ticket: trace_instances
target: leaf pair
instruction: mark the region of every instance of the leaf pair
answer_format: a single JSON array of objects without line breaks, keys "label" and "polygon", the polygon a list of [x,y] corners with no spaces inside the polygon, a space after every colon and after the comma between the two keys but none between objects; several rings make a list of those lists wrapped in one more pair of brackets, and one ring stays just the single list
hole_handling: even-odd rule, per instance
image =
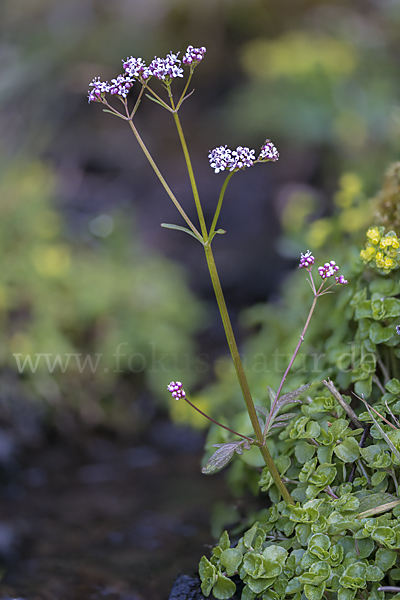
[{"label": "leaf pair", "polygon": [[221,470],[221,469],[225,467],[232,458],[235,452],[238,454],[242,455],[244,450],[250,450],[251,444],[247,439],[241,439],[243,440],[219,444],[214,444],[213,446],[219,448],[209,459],[206,464],[202,469],[202,474],[211,474]]},{"label": "leaf pair", "polygon": [[266,416],[266,421],[264,424],[261,418],[258,419],[266,437],[272,428],[283,427],[286,425],[288,420],[296,416],[294,413],[279,414],[283,408],[290,404],[301,403],[301,401],[298,397],[312,384],[308,383],[277,398],[275,392],[268,386],[268,390],[271,402],[271,409],[270,413],[265,407],[256,406],[256,411]]}]

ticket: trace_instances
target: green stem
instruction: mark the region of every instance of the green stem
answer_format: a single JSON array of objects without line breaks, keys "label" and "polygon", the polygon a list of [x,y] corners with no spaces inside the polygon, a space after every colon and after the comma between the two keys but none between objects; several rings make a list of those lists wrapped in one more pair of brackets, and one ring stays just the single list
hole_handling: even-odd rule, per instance
[{"label": "green stem", "polygon": [[129,124],[141,148],[161,183],[181,215],[190,228],[196,236],[198,238],[201,240],[202,236],[186,214],[182,207],[165,180],[148,150],[146,146],[140,136],[132,120],[128,119]]},{"label": "green stem", "polygon": [[180,140],[187,168],[192,189],[203,238],[204,242],[207,242],[208,236],[206,225],[202,208],[195,178],[189,153],[179,117],[174,106],[172,95],[169,88],[168,89],[171,105],[174,110],[173,115]]},{"label": "green stem", "polygon": [[[186,142],[177,111],[176,111],[170,88],[168,89],[171,105],[174,110],[173,114],[184,155],[192,188],[204,242],[205,254],[215,294],[219,308],[228,343],[246,406],[260,450],[266,465],[274,481],[284,500],[289,504],[295,504],[283,482],[267,447],[257,415],[237,346],[219,279],[210,243],[192,166]],[[222,204],[223,197],[229,178],[228,176],[223,188],[217,207],[215,222]]]},{"label": "green stem", "polygon": [[302,343],[303,343],[305,334],[307,330],[312,316],[315,308],[318,297],[318,293],[316,293],[304,327],[295,350],[283,376],[277,391],[276,396],[270,410],[269,416],[266,421],[264,432],[264,435],[266,435],[268,431],[270,423],[271,417],[274,413],[274,409],[275,407],[288,374],[294,362]]},{"label": "green stem", "polygon": [[214,290],[231,354],[246,406],[260,450],[269,471],[274,481],[284,500],[289,504],[295,505],[291,497],[280,476],[265,442],[246,377],[234,335],[226,305],[215,262],[210,244],[206,243],[204,247],[208,266]]},{"label": "green stem", "polygon": [[217,206],[212,223],[210,230],[208,239],[211,241],[213,233],[214,233],[217,223],[221,209],[226,189],[229,182],[235,171],[231,171],[226,178],[221,190]]},{"label": "green stem", "polygon": [[237,436],[247,440],[252,443],[254,443],[253,439],[248,437],[233,430],[217,421],[213,419],[208,415],[202,411],[197,407],[190,401],[189,401],[187,397],[184,397],[184,400],[193,408],[203,416],[207,419],[220,427],[225,429]]},{"label": "green stem", "polygon": [[142,84],[145,89],[152,94],[152,95],[157,101],[161,106],[170,112],[172,112],[171,108],[168,105],[153,89],[149,87],[146,81],[145,80]]},{"label": "green stem", "polygon": [[183,102],[184,101],[186,92],[188,88],[193,75],[193,71],[191,70],[186,84],[179,100],[175,110],[178,111]]},{"label": "green stem", "polygon": [[[145,89],[143,85],[142,86],[142,87],[135,104],[129,116],[130,119],[132,120],[138,109]],[[127,100],[126,102],[126,110],[127,108]],[[127,113],[128,115],[128,110]]]}]

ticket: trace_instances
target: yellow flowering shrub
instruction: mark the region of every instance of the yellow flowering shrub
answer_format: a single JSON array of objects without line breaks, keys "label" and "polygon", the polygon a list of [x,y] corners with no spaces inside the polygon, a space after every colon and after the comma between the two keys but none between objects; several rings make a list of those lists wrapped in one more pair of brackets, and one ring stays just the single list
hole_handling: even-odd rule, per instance
[{"label": "yellow flowering shrub", "polygon": [[385,274],[389,274],[394,269],[398,266],[397,257],[400,244],[398,237],[394,231],[390,231],[384,235],[384,226],[378,227],[374,226],[369,228],[366,234],[367,240],[365,247],[360,253],[360,257],[365,263],[370,263],[371,266],[376,268]]}]

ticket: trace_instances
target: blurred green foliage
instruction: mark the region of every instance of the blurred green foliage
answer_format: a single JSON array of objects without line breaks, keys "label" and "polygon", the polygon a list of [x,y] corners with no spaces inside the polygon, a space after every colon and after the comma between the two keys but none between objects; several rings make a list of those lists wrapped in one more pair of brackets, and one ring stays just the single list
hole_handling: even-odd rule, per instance
[{"label": "blurred green foliage", "polygon": [[85,240],[72,239],[61,213],[56,208],[54,202],[56,179],[52,169],[38,161],[28,162],[19,160],[0,171],[0,250],[2,258],[0,277],[0,324],[3,341],[0,358],[2,367],[22,372],[21,377],[34,394],[43,397],[52,405],[65,399],[89,421],[99,422],[112,417],[122,423],[128,419],[114,390],[119,378],[130,375],[133,380],[126,409],[142,393],[144,384],[161,400],[167,400],[166,386],[181,368],[193,383],[196,377],[194,365],[192,335],[201,327],[205,314],[203,308],[187,288],[182,271],[177,265],[143,247],[130,219],[122,214],[100,215],[89,221]]}]

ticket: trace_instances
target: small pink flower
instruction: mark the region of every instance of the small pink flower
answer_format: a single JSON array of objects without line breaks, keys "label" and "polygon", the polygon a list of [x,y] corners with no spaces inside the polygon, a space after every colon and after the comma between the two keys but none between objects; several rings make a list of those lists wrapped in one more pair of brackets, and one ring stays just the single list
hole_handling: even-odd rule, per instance
[{"label": "small pink flower", "polygon": [[174,399],[178,400],[186,397],[186,394],[182,386],[182,382],[176,381],[178,382],[171,382],[167,387],[168,390],[171,394]]},{"label": "small pink flower", "polygon": [[314,263],[315,259],[311,252],[308,250],[305,254],[301,253],[299,268],[303,268],[310,269]]},{"label": "small pink flower", "polygon": [[342,275],[334,277],[337,284],[344,284],[342,285],[348,284],[348,282],[344,277],[343,275]]},{"label": "small pink flower", "polygon": [[322,266],[318,267],[318,272],[321,277],[323,280],[327,279],[331,277],[339,270],[339,266],[336,265],[335,261],[331,261],[328,263],[326,263]]}]

